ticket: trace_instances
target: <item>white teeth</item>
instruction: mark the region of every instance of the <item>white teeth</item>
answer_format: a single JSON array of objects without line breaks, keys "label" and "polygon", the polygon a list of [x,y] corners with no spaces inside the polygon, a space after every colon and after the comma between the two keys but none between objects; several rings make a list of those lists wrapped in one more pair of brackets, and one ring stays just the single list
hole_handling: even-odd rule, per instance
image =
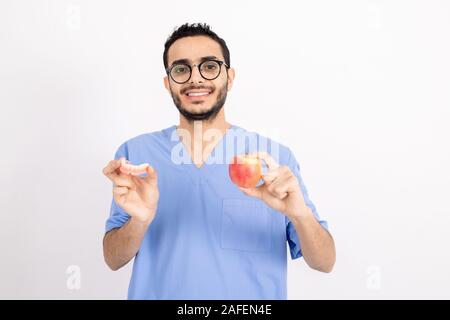
[{"label": "white teeth", "polygon": [[209,92],[192,92],[187,94],[189,96],[204,96],[209,94]]}]

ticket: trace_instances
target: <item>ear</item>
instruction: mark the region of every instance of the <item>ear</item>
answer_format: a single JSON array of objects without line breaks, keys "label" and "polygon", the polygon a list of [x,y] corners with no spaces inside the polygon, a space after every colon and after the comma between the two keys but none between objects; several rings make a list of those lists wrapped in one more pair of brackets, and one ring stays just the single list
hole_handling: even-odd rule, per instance
[{"label": "ear", "polygon": [[169,80],[167,75],[166,75],[163,80],[164,80],[164,85],[166,89],[170,92]]},{"label": "ear", "polygon": [[227,81],[228,87],[228,91],[230,91],[232,87],[235,76],[235,72],[234,68],[229,68],[228,71],[228,77]]}]

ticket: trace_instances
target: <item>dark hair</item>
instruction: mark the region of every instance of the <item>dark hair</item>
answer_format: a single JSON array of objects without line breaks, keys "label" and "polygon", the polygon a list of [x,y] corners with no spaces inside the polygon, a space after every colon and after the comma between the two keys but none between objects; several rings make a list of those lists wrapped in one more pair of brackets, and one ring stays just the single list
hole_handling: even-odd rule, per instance
[{"label": "dark hair", "polygon": [[171,35],[167,39],[164,46],[165,47],[163,55],[164,68],[168,68],[168,63],[167,56],[169,49],[173,43],[177,40],[185,37],[194,36],[207,36],[219,43],[226,64],[230,67],[230,54],[227,46],[224,40],[211,30],[210,26],[205,23],[194,23],[190,24],[186,23],[175,29]]}]

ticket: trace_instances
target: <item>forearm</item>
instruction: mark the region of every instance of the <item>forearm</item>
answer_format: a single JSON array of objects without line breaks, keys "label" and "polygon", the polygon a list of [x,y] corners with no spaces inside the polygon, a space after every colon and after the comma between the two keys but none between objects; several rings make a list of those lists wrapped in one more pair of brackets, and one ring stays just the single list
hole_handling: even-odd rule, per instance
[{"label": "forearm", "polygon": [[336,255],[334,241],[332,237],[326,229],[321,226],[314,216],[311,210],[307,207],[302,209],[301,215],[300,213],[290,218],[301,244],[301,248],[304,259],[311,268],[324,272],[331,272],[335,262]]},{"label": "forearm", "polygon": [[104,255],[105,263],[113,270],[117,270],[129,262],[138,252],[142,241],[151,222],[143,222],[131,217],[125,225],[120,228],[111,230],[105,235],[103,243]]}]

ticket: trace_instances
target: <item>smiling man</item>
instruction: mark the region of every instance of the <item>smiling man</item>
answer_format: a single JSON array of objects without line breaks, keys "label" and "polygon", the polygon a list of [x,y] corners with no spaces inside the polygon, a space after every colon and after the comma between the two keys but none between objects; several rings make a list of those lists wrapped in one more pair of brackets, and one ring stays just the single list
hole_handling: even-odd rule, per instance
[{"label": "smiling man", "polygon": [[[299,165],[290,149],[271,140],[227,122],[224,107],[228,91],[232,88],[235,72],[230,63],[230,54],[225,42],[205,24],[185,24],[175,30],[166,42],[163,58],[166,74],[164,84],[180,114],[179,124],[159,131],[140,135],[121,144],[112,160],[102,171],[113,183],[113,197],[103,243],[105,262],[115,271],[134,259],[133,271],[128,294],[128,299],[287,299],[287,243],[292,259],[303,257],[311,268],[324,272],[331,272],[335,261],[334,242],[328,230],[327,222],[320,218],[301,178]],[[236,187],[228,176],[228,163],[232,156],[247,153],[262,160],[267,167],[258,186],[247,188]],[[124,164],[151,164],[139,167],[144,176],[123,169]]]}]

